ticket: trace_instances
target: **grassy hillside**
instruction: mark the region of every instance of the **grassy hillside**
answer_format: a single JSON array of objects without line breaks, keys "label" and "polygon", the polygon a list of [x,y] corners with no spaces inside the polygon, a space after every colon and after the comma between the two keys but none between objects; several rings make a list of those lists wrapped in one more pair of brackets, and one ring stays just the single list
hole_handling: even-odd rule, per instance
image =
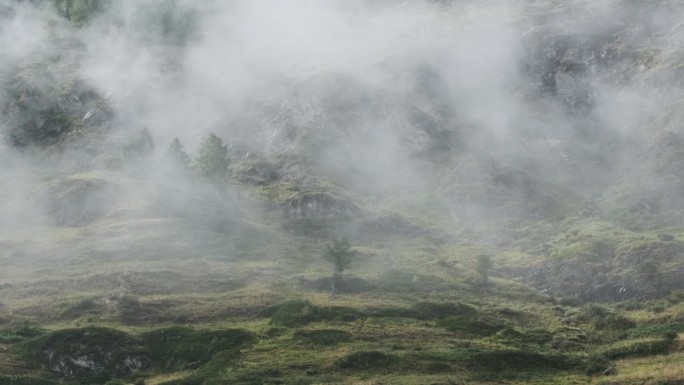
[{"label": "grassy hillside", "polygon": [[[0,384],[202,385],[227,384],[684,384],[684,249],[681,87],[684,32],[679,16],[684,6],[674,1],[531,1],[521,4],[467,2],[291,2],[282,4],[145,0],[141,2],[0,0],[0,45],[7,53],[0,69]],[[349,265],[329,256],[335,250],[351,258]]]}]

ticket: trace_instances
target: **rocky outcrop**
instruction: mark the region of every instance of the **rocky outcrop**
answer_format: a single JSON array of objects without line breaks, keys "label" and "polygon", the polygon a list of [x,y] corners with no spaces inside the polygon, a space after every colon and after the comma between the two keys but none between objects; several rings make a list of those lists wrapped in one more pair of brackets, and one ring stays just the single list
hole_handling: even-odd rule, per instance
[{"label": "rocky outcrop", "polygon": [[70,136],[77,136],[87,131],[107,130],[113,118],[113,112],[102,97],[84,81],[74,77],[73,73],[77,67],[75,58],[60,53],[53,56],[47,55],[16,69],[14,73],[1,83],[2,94],[0,94],[0,115],[7,127],[4,133],[10,144],[16,147],[36,147],[43,148],[56,144]]},{"label": "rocky outcrop", "polygon": [[574,297],[584,301],[605,302],[621,301],[634,299],[641,300],[655,299],[668,295],[671,291],[684,288],[684,245],[666,233],[658,237],[620,230],[606,224],[586,224],[582,229],[574,229],[550,245],[548,260],[544,265],[528,272],[528,278],[535,282],[537,287],[552,295]]},{"label": "rocky outcrop", "polygon": [[151,367],[151,360],[143,351],[141,343],[125,333],[111,329],[96,327],[88,327],[90,328],[61,330],[42,337],[32,343],[40,345],[41,357],[42,364],[49,370],[59,373],[82,376],[95,376],[99,375],[116,376],[125,376]]}]

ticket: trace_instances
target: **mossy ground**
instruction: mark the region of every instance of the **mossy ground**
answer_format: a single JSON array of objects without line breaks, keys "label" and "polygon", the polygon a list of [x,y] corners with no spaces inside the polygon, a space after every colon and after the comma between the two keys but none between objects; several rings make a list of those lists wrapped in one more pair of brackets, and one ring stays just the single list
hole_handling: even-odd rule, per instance
[{"label": "mossy ground", "polygon": [[[484,229],[449,229],[453,237],[410,216],[395,215],[420,231],[409,237],[377,228],[355,243],[360,256],[340,279],[343,289],[336,295],[330,294],[329,279],[333,269],[320,257],[326,243],[324,238],[303,236],[280,225],[278,209],[263,217],[238,216],[217,227],[163,218],[140,217],[130,200],[129,205],[88,226],[37,231],[25,246],[26,258],[18,260],[11,247],[0,253],[0,260],[13,261],[0,275],[0,365],[0,379],[19,384],[98,383],[114,380],[124,383],[167,384],[426,384],[483,383],[537,384],[640,383],[649,370],[663,369],[655,381],[676,379],[681,358],[681,340],[664,338],[683,331],[684,297],[677,291],[652,301],[628,301],[612,305],[589,305],[576,298],[554,298],[533,287],[537,283],[524,277],[525,270],[543,269],[549,261],[613,264],[627,277],[633,269],[629,259],[645,252],[654,259],[674,257],[661,265],[663,271],[678,267],[680,231],[638,233],[617,229],[602,222],[519,226],[504,234],[504,246],[491,246]],[[77,354],[104,349],[123,360],[131,354],[148,358],[152,365],[130,374],[117,371],[115,362],[96,377],[57,376],[43,371],[46,349],[68,355],[71,344],[58,350],[52,341],[79,330],[105,330],[100,339],[79,339]],[[476,255],[491,251],[494,263],[486,282],[476,271]],[[243,188],[260,200],[266,187],[249,185]],[[21,237],[15,233],[0,235],[0,241],[10,245]],[[603,377],[603,371],[612,366],[617,374]]]}]

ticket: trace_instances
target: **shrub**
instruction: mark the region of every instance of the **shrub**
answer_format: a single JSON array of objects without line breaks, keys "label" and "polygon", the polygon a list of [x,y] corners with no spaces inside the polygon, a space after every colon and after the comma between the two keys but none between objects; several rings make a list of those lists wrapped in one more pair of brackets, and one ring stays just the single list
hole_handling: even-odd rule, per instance
[{"label": "shrub", "polygon": [[586,360],[585,369],[586,374],[589,375],[600,373],[602,373],[611,367],[611,363],[607,356],[603,354],[594,352],[589,355]]},{"label": "shrub", "polygon": [[321,308],[303,300],[291,300],[279,305],[273,306],[265,310],[263,314],[270,314],[270,324],[289,327],[305,325],[312,322],[336,320],[346,321],[350,321],[357,318],[357,312],[352,309],[344,307],[339,307]]},{"label": "shrub", "polygon": [[600,352],[610,359],[619,359],[631,357],[641,357],[659,354],[663,354],[668,352],[674,341],[663,337],[664,339],[640,341],[631,341],[623,342],[613,346],[606,348]]},{"label": "shrub", "polygon": [[197,368],[214,359],[217,353],[223,353],[224,360],[232,360],[239,355],[239,349],[252,344],[255,340],[254,336],[245,330],[235,329],[204,331],[198,331],[179,326],[174,326],[145,333],[141,336],[149,350],[153,365],[165,370],[181,370]]},{"label": "shrub", "polygon": [[315,345],[329,346],[351,341],[351,335],[345,331],[330,329],[325,329],[323,330],[303,330],[295,332],[293,338],[298,341]]},{"label": "shrub", "polygon": [[437,326],[442,327],[452,332],[468,335],[483,336],[490,336],[505,328],[505,326],[497,321],[476,315],[477,314],[464,314],[466,315],[453,316],[444,318],[437,321]]},{"label": "shrub", "polygon": [[398,357],[377,351],[362,351],[349,354],[340,359],[336,362],[336,366],[342,369],[364,370],[388,368],[399,361]]}]

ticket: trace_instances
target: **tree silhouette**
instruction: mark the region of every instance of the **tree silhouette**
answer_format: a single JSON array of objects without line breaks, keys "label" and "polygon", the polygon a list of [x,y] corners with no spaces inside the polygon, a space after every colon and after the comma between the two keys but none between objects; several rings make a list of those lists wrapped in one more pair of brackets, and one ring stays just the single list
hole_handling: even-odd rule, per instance
[{"label": "tree silhouette", "polygon": [[204,139],[200,145],[199,152],[195,162],[198,169],[203,176],[217,180],[221,180],[225,178],[228,168],[229,160],[228,162],[227,147],[218,135],[211,133]]},{"label": "tree silhouette", "polygon": [[358,254],[358,251],[352,248],[348,239],[346,238],[340,238],[342,239],[333,240],[332,243],[327,246],[322,256],[327,261],[333,265],[334,271],[331,280],[331,290],[333,295],[337,293],[337,284],[343,271],[349,268],[352,262]]}]

